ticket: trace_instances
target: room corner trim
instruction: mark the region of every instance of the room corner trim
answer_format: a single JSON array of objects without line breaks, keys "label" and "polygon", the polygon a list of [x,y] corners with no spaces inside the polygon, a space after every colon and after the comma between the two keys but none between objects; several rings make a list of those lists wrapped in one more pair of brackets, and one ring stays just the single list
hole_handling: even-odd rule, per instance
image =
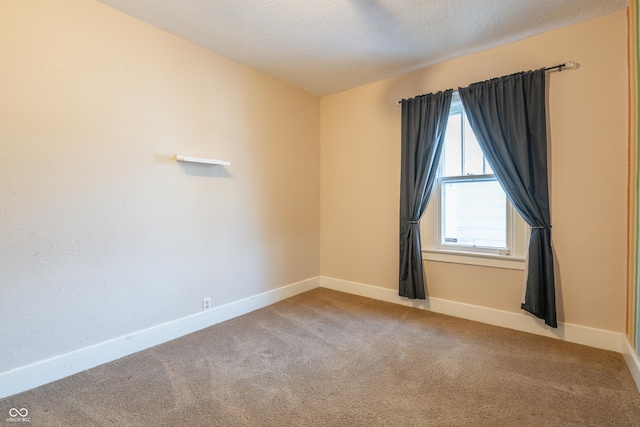
[{"label": "room corner trim", "polygon": [[622,337],[622,345],[623,349],[622,354],[629,369],[633,379],[640,393],[640,359],[637,353],[633,348],[627,337],[624,334]]}]

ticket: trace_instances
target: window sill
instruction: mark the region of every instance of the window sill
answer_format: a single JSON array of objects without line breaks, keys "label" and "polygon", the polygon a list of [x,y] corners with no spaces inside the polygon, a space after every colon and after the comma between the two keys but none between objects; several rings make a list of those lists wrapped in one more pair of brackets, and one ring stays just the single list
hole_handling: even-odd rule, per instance
[{"label": "window sill", "polygon": [[468,252],[463,252],[444,250],[422,250],[422,259],[432,261],[472,265],[489,267],[524,271],[525,267],[525,259],[511,256],[472,253]]}]

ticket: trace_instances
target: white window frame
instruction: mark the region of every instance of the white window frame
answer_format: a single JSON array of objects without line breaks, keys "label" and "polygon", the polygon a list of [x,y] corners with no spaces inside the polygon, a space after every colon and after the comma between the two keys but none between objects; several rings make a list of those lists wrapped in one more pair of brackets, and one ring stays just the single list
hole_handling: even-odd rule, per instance
[{"label": "white window frame", "polygon": [[503,249],[476,247],[459,245],[448,245],[442,242],[441,235],[442,203],[442,189],[445,182],[491,180],[496,179],[494,175],[477,175],[442,177],[443,162],[440,162],[438,176],[434,185],[433,193],[427,209],[420,222],[422,246],[422,257],[426,260],[452,263],[476,265],[517,270],[525,270],[525,259],[530,228],[517,212],[507,197],[507,213],[506,217],[507,247]]}]

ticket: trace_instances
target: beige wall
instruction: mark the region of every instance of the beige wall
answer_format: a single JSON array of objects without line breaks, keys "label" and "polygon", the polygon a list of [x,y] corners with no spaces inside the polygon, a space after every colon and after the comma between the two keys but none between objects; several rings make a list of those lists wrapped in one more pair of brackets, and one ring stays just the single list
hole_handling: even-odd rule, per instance
[{"label": "beige wall", "polygon": [[[319,147],[320,99],[90,0],[3,0],[0,4],[0,286],[0,372],[201,311],[201,298],[210,296],[216,306],[319,275]],[[228,168],[178,163],[171,157],[176,154],[217,158],[233,162]]]},{"label": "beige wall", "polygon": [[[321,274],[326,276],[393,289],[397,289],[398,228],[400,141],[400,108],[394,104],[400,99],[460,86],[519,71],[555,65],[572,59],[581,64],[579,70],[549,74],[549,114],[553,240],[558,262],[557,294],[559,320],[619,332],[624,332],[625,299],[627,129],[626,14],[621,12],[436,65],[408,74],[323,98],[321,105]],[[509,311],[518,312],[522,291],[523,273],[519,271],[433,262],[426,262],[428,295],[435,297]]]},{"label": "beige wall", "polygon": [[[9,0],[0,2],[0,311],[0,372],[199,312],[202,297],[210,296],[217,306],[319,275],[397,289],[400,108],[394,104],[400,99],[572,59],[582,64],[580,69],[550,75],[552,210],[559,275],[560,320],[622,332],[624,324],[626,141],[626,18],[619,13],[321,99],[196,46],[90,0]],[[518,312],[522,279],[520,271],[428,262],[428,293],[434,297]],[[173,154],[219,158],[233,162],[228,168],[176,163]]]}]

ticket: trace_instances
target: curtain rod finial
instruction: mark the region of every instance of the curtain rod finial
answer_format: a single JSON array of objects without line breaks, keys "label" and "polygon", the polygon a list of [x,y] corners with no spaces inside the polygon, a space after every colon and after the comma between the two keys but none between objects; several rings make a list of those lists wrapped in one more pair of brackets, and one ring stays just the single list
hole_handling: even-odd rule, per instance
[{"label": "curtain rod finial", "polygon": [[571,61],[567,61],[564,68],[571,69],[573,69],[574,70],[579,68],[580,64],[574,61],[570,60]]}]

